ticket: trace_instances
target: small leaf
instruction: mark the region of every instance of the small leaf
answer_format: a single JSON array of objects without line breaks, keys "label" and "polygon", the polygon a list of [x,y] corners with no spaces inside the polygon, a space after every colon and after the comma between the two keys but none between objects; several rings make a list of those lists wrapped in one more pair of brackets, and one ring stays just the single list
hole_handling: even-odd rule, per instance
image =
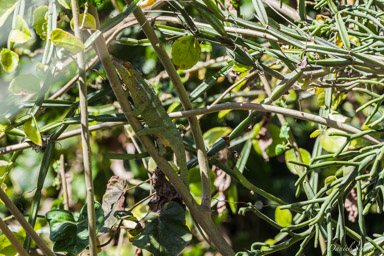
[{"label": "small leaf", "polygon": [[338,29],[341,39],[345,48],[349,49],[351,48],[348,33],[345,24],[342,18],[340,13],[338,12],[337,12],[335,17],[336,19],[336,25]]},{"label": "small leaf", "polygon": [[76,37],[70,33],[67,32],[61,29],[54,29],[52,32],[50,37],[52,41],[57,47],[62,48],[63,48],[73,54],[76,54],[84,50],[84,44]]},{"label": "small leaf", "polygon": [[185,212],[179,203],[172,201],[164,205],[159,216],[151,212],[146,218],[147,222],[141,236],[133,242],[133,245],[143,249],[147,250],[155,255],[160,255],[177,256],[191,240],[192,236],[188,228],[185,223]]},{"label": "small leaf", "polygon": [[287,146],[284,144],[278,144],[277,146],[276,144],[275,151],[276,156],[277,156],[283,153],[287,150]]},{"label": "small leaf", "polygon": [[104,0],[88,0],[88,4],[89,3],[97,7],[101,6],[104,2]]},{"label": "small leaf", "polygon": [[141,3],[137,5],[141,8],[142,8],[153,5],[155,2],[156,4],[156,0],[144,0],[140,2]]},{"label": "small leaf", "polygon": [[[96,21],[93,15],[86,13],[85,20],[84,17],[84,13],[81,13],[79,19],[79,25],[82,26],[82,29],[85,30],[89,29],[94,30],[96,29]],[[74,20],[72,19],[70,23],[71,29],[74,30]]]},{"label": "small leaf", "polygon": [[[273,245],[277,242],[273,239],[268,239],[263,243],[270,245]],[[267,246],[261,246],[261,248],[259,249],[264,250],[270,248]]]},{"label": "small leaf", "polygon": [[175,41],[172,47],[172,55],[173,61],[175,65],[179,66],[179,68],[184,70],[192,67],[198,62],[200,55],[201,50],[200,46],[198,42],[194,36],[184,36]]},{"label": "small leaf", "polygon": [[[324,186],[326,186],[330,184],[336,180],[338,178],[335,176],[327,176],[329,177],[325,178],[324,182]],[[326,193],[328,195],[330,195],[333,190],[334,189],[338,186],[337,185],[333,187],[332,188],[327,190]]]},{"label": "small leaf", "polygon": [[2,177],[6,171],[12,164],[12,162],[8,162],[3,160],[0,160],[0,177]]},{"label": "small leaf", "polygon": [[287,227],[291,225],[292,221],[292,215],[289,209],[285,209],[281,210],[280,207],[277,207],[275,211],[275,220],[279,225],[283,227]]},{"label": "small leaf", "polygon": [[280,131],[279,137],[283,139],[284,139],[288,140],[290,136],[289,134],[290,132],[290,127],[288,123],[285,123],[285,124],[281,126]]},{"label": "small leaf", "polygon": [[28,119],[24,124],[24,131],[27,137],[35,144],[41,146],[43,145],[43,142],[41,137],[40,132],[38,128],[36,120],[34,116],[31,117],[33,118]]},{"label": "small leaf", "polygon": [[42,40],[46,40],[47,26],[47,19],[46,15],[48,10],[48,6],[41,6],[34,10],[33,15],[33,25],[37,34],[39,35]]},{"label": "small leaf", "polygon": [[40,80],[35,76],[31,74],[24,74],[16,77],[12,80],[8,89],[9,91],[16,95],[25,95],[37,93],[40,89]]},{"label": "small leaf", "polygon": [[[294,149],[291,149],[285,152],[285,160],[287,167],[292,173],[296,175],[298,174],[297,170],[298,166],[292,163],[287,162],[290,161],[298,161],[298,158],[297,160],[296,155]],[[304,164],[309,164],[311,159],[311,155],[307,150],[300,148],[299,151]]]},{"label": "small leaf", "polygon": [[310,134],[310,138],[315,138],[324,131],[320,129],[318,129],[314,131]]},{"label": "small leaf", "polygon": [[4,25],[5,22],[11,13],[12,13],[16,6],[17,2],[17,0],[0,0],[0,27]]},{"label": "small leaf", "polygon": [[19,62],[19,56],[14,52],[8,49],[2,49],[1,54],[0,52],[1,65],[4,70],[9,73],[13,72],[17,67]]},{"label": "small leaf", "polygon": [[71,9],[71,0],[58,0],[58,1],[63,7],[67,9]]},{"label": "small leaf", "polygon": [[28,25],[23,18],[19,15],[16,18],[15,27],[10,33],[9,37],[9,41],[11,42],[18,43],[24,43],[28,41],[31,37],[31,34]]},{"label": "small leaf", "polygon": [[203,137],[209,147],[211,147],[215,142],[223,137],[227,136],[232,130],[231,128],[227,127],[215,127],[211,129],[204,133]]}]

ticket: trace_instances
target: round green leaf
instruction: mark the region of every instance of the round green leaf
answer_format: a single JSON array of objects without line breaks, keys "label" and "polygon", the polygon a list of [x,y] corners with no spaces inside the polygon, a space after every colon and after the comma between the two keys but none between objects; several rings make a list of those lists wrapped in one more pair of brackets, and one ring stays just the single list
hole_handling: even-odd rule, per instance
[{"label": "round green leaf", "polygon": [[[96,28],[96,21],[93,15],[86,13],[85,20],[84,17],[84,13],[81,13],[80,15],[79,24],[80,26],[83,25],[82,28],[84,30],[88,29],[95,30]],[[70,23],[71,29],[74,30],[74,25],[73,27],[74,22],[73,18]]]},{"label": "round green leaf", "polygon": [[42,40],[46,40],[47,26],[47,19],[46,15],[48,10],[48,6],[41,6],[34,10],[33,15],[33,25],[37,34],[39,35]]},{"label": "round green leaf", "polygon": [[9,87],[9,91],[16,95],[25,95],[37,93],[40,89],[40,80],[35,76],[31,74],[24,74],[14,78],[11,82]]},{"label": "round green leaf", "polygon": [[14,71],[17,67],[19,62],[19,56],[14,52],[8,49],[2,49],[2,52],[1,50],[0,55],[1,65],[4,70],[9,73]]},{"label": "round green leaf", "polygon": [[339,130],[331,128],[326,131],[320,136],[320,143],[323,148],[327,151],[331,153],[333,153],[337,152],[342,145],[347,141],[347,138],[342,136],[329,136],[330,131],[331,132],[335,132],[339,131]]},{"label": "round green leaf", "polygon": [[292,215],[289,209],[280,209],[280,207],[277,207],[275,211],[275,220],[279,225],[283,227],[287,227],[291,225],[292,221]]},{"label": "round green leaf", "polygon": [[173,61],[175,65],[179,66],[179,68],[184,70],[193,67],[198,61],[200,56],[201,48],[198,42],[194,36],[184,36],[175,41],[172,47],[172,55]]},{"label": "round green leaf", "polygon": [[[291,149],[285,152],[285,161],[288,168],[293,174],[297,175],[297,168],[299,168],[300,167],[292,163],[287,162],[290,161],[298,161],[298,159],[296,157],[294,149]],[[307,150],[300,148],[299,150],[303,161],[303,163],[308,164],[310,163],[311,155]]]},{"label": "round green leaf", "polygon": [[211,147],[215,142],[223,137],[227,136],[232,130],[231,128],[227,127],[215,127],[211,129],[204,133],[203,137],[209,147]]},{"label": "round green leaf", "polygon": [[33,143],[37,145],[42,146],[43,144],[39,129],[38,128],[36,120],[34,116],[31,117],[33,118],[28,119],[24,124],[24,131],[26,135]]},{"label": "round green leaf", "polygon": [[63,48],[73,54],[76,54],[83,50],[84,50],[84,44],[76,37],[70,33],[67,32],[61,29],[54,29],[52,32],[50,37],[52,42],[59,48]]},{"label": "round green leaf", "polygon": [[16,18],[15,27],[10,33],[9,37],[9,41],[11,42],[18,43],[24,43],[28,41],[31,37],[31,33],[30,33],[28,25],[23,18],[19,15]]}]

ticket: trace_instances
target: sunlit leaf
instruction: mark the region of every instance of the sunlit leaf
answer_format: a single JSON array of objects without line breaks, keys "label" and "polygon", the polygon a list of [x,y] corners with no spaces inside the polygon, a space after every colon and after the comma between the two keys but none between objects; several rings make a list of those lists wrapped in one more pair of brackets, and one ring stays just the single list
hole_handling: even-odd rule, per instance
[{"label": "sunlit leaf", "polygon": [[133,245],[146,250],[156,255],[160,255],[177,256],[182,251],[192,238],[192,236],[186,224],[185,217],[185,211],[179,203],[172,201],[164,205],[159,216],[154,213],[150,213],[145,219],[147,222],[141,236],[133,242]]},{"label": "sunlit leaf", "polygon": [[19,56],[14,52],[8,49],[2,49],[0,53],[0,55],[1,65],[4,70],[9,73],[14,71],[17,67],[19,62]]},{"label": "sunlit leaf", "polygon": [[275,220],[279,225],[283,227],[287,227],[291,225],[292,221],[292,215],[289,209],[280,209],[280,207],[277,207],[275,211]]},{"label": "sunlit leaf", "polygon": [[[268,240],[264,241],[264,243],[269,245],[273,245],[277,242],[273,239],[266,239]],[[270,248],[267,246],[261,246],[261,248],[259,249],[264,250]]]},{"label": "sunlit leaf", "polygon": [[[254,126],[254,129],[260,129],[257,132],[258,135],[261,129],[267,129],[268,131],[265,135],[265,136],[260,137],[257,139],[253,139],[252,142],[254,150],[260,155],[262,155],[265,160],[266,158],[267,157],[272,157],[276,156],[276,152],[275,149],[277,145],[282,144],[286,141],[280,137],[280,128],[274,124],[269,124],[267,128],[262,128],[262,123],[259,123]],[[272,140],[271,142],[269,141]]]},{"label": "sunlit leaf", "polygon": [[315,138],[324,131],[320,129],[318,129],[314,131],[310,134],[310,138]]},{"label": "sunlit leaf", "polygon": [[[302,168],[292,163],[287,162],[290,161],[298,161],[298,158],[297,160],[296,155],[294,149],[291,149],[285,152],[285,161],[288,168],[293,174],[297,175],[298,173],[298,168]],[[309,164],[311,159],[311,155],[307,150],[300,148],[299,150],[303,163],[308,164]]]},{"label": "sunlit leaf", "polygon": [[232,130],[231,128],[227,127],[215,127],[208,130],[208,131],[204,133],[203,137],[209,147],[213,145],[214,145],[215,142],[223,137],[227,136]]},{"label": "sunlit leaf", "polygon": [[137,5],[142,8],[153,5],[155,2],[156,4],[156,0],[143,0]]},{"label": "sunlit leaf", "polygon": [[57,47],[62,48],[63,48],[73,54],[76,54],[84,50],[84,44],[76,37],[70,33],[67,32],[61,29],[54,29],[52,32],[50,37],[52,41]]},{"label": "sunlit leaf", "polygon": [[[4,234],[0,235],[0,256],[12,256],[17,255],[17,252],[15,248]],[[20,233],[12,232],[13,234],[20,243],[22,244],[24,240],[24,238]]]},{"label": "sunlit leaf", "polygon": [[[324,182],[324,186],[326,186],[330,184],[336,180],[338,178],[335,176],[327,176],[329,177],[325,178]],[[338,186],[336,186],[332,187],[333,188],[327,190],[326,193],[327,195],[331,195],[329,194],[333,191],[332,190],[336,188]]]},{"label": "sunlit leaf", "polygon": [[174,64],[178,66],[181,69],[188,69],[192,67],[198,62],[200,55],[201,49],[199,43],[194,36],[184,36],[175,41],[172,47],[172,57]]},{"label": "sunlit leaf", "polygon": [[42,40],[46,40],[47,26],[47,17],[46,15],[48,10],[48,6],[41,6],[37,8],[36,8],[33,13],[33,25],[37,34],[39,35]]},{"label": "sunlit leaf", "polygon": [[11,13],[12,13],[16,6],[17,2],[17,0],[0,0],[0,27],[4,25],[5,22]]},{"label": "sunlit leaf", "polygon": [[343,136],[330,136],[329,133],[332,132],[336,132],[340,131],[336,129],[330,128],[321,135],[320,139],[320,143],[323,148],[327,151],[331,153],[333,153],[337,152],[342,145],[347,141],[347,138]]},{"label": "sunlit leaf", "polygon": [[0,160],[0,177],[2,177],[7,169],[10,168],[8,167],[12,165],[12,163],[11,162],[3,161],[5,160]]},{"label": "sunlit leaf", "polygon": [[9,91],[16,95],[25,95],[37,93],[40,89],[40,80],[35,76],[31,74],[24,74],[14,78],[11,82],[9,87]]},{"label": "sunlit leaf", "polygon": [[71,9],[71,0],[58,0],[58,1],[63,7],[67,9]]},{"label": "sunlit leaf", "polygon": [[[79,19],[79,24],[83,30],[85,30],[89,29],[94,30],[96,29],[96,21],[93,15],[86,13],[85,18],[84,17],[84,13],[81,13]],[[70,23],[71,29],[74,30],[74,20],[72,19]]]},{"label": "sunlit leaf", "polygon": [[[53,210],[46,213],[45,215],[50,227],[50,240],[54,242],[53,250],[56,252],[63,252],[69,254],[74,254],[76,255],[83,251],[89,244],[88,220],[87,211],[87,205],[84,205],[77,218],[72,212],[65,210]],[[104,221],[104,217],[102,208],[101,203],[95,202],[96,224],[96,233],[103,227]]]},{"label": "sunlit leaf", "polygon": [[43,142],[41,136],[36,120],[34,116],[31,117],[33,118],[28,119],[24,124],[24,131],[27,137],[35,144],[41,146],[43,145]]},{"label": "sunlit leaf", "polygon": [[15,27],[10,33],[9,37],[9,41],[11,42],[18,43],[24,43],[28,41],[31,37],[31,34],[28,25],[24,19],[19,15],[16,18]]}]

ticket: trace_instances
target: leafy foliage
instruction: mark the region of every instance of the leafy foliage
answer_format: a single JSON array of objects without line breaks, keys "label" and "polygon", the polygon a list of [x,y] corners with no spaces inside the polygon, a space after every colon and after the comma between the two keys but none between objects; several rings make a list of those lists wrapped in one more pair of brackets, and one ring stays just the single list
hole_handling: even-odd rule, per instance
[{"label": "leafy foliage", "polygon": [[[84,205],[79,214],[75,214],[69,211],[65,210],[53,210],[46,213],[46,218],[50,226],[50,239],[55,243],[53,248],[55,252],[62,252],[67,253],[70,255],[76,255],[83,251],[89,244],[88,222],[87,211],[87,205]],[[101,204],[96,202],[95,204],[96,218],[96,222],[97,232],[103,227],[104,223],[104,216]]]}]

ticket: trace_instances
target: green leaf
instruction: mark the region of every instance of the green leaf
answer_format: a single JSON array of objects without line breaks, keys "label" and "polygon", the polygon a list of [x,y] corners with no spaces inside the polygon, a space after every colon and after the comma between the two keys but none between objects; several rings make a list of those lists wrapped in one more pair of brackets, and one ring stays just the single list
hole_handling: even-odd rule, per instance
[{"label": "green leaf", "polygon": [[[93,15],[86,13],[85,20],[84,17],[84,13],[81,13],[79,19],[80,26],[82,26],[82,29],[85,30],[89,29],[94,30],[96,29],[96,21]],[[74,22],[73,18],[70,23],[71,29],[74,30],[74,25],[73,27]]]},{"label": "green leaf", "polygon": [[[17,252],[15,248],[10,242],[7,237],[3,234],[0,237],[0,256],[12,256],[17,255]],[[24,239],[24,238],[20,233],[12,232],[13,234],[21,244],[23,243]]]},{"label": "green leaf", "polygon": [[[69,254],[78,254],[84,250],[89,244],[88,220],[87,213],[87,205],[84,205],[80,212],[78,218],[75,218],[75,214],[69,211],[65,210],[53,210],[46,213],[46,218],[49,224],[50,228],[50,240],[54,242],[53,250],[56,252],[63,252]],[[100,203],[96,202],[95,201],[96,222],[96,233],[103,227],[104,223],[104,219],[102,207]]]},{"label": "green leaf", "polygon": [[17,2],[17,0],[0,0],[0,27],[4,25],[5,22],[11,13],[12,13],[16,6]]},{"label": "green leaf", "polygon": [[172,47],[172,56],[174,64],[178,66],[179,68],[184,70],[192,67],[198,62],[200,55],[201,50],[200,46],[198,42],[194,36],[184,36],[175,41]]},{"label": "green leaf", "polygon": [[31,37],[31,34],[28,25],[23,18],[19,15],[17,15],[15,24],[15,28],[10,32],[9,39],[10,42],[19,43],[24,43],[28,41]]},{"label": "green leaf", "polygon": [[[266,148],[264,154],[260,148],[260,142],[265,143],[264,139],[260,141],[255,139],[252,140],[253,147],[256,152],[260,155],[266,154],[268,157],[272,157],[276,156],[276,152],[275,149],[277,145],[285,143],[285,141],[279,137],[280,133],[280,128],[274,124],[269,124],[268,128],[267,128],[270,134],[272,139],[272,143]],[[260,131],[262,123],[259,123],[255,125],[254,129],[259,129]],[[258,130],[257,133],[259,132]]]},{"label": "green leaf", "polygon": [[315,138],[324,131],[322,129],[318,129],[314,131],[310,134],[310,138]]},{"label": "green leaf", "polygon": [[88,0],[88,4],[89,3],[97,7],[101,6],[104,2],[104,0]]},{"label": "green leaf", "polygon": [[1,65],[4,70],[9,73],[13,72],[17,67],[19,62],[19,56],[14,52],[8,49],[2,49],[2,52],[1,50],[0,55]]},{"label": "green leaf", "polygon": [[290,135],[289,136],[290,131],[290,127],[288,123],[285,123],[285,124],[281,126],[280,131],[279,137],[283,139],[284,139],[288,140]]},{"label": "green leaf", "polygon": [[[324,186],[326,186],[330,184],[336,180],[338,178],[335,176],[327,176],[329,177],[325,178],[324,182]],[[339,186],[337,185],[333,187],[332,188],[327,190],[326,193],[328,195],[330,195],[333,189],[337,188]]]},{"label": "green leaf", "polygon": [[33,15],[33,25],[37,34],[39,35],[42,40],[46,40],[47,26],[47,20],[48,20],[46,15],[48,10],[48,6],[41,6],[34,10]]},{"label": "green leaf", "polygon": [[71,0],[58,0],[58,1],[63,7],[67,9],[71,9]]},{"label": "green leaf", "polygon": [[289,209],[280,209],[280,207],[277,207],[275,211],[275,220],[279,225],[283,227],[287,227],[291,225],[292,221],[292,215]]},{"label": "green leaf", "polygon": [[232,130],[231,128],[227,127],[215,127],[208,130],[208,131],[204,133],[203,137],[209,147],[211,147],[215,142],[223,137],[227,136]]},{"label": "green leaf", "polygon": [[338,11],[336,14],[336,24],[339,31],[340,36],[342,40],[343,44],[344,45],[346,49],[350,49],[351,45],[350,44],[348,33],[345,25],[340,13]]},{"label": "green leaf", "polygon": [[85,48],[83,43],[76,37],[70,33],[67,32],[61,29],[54,29],[52,32],[50,37],[52,42],[59,48],[63,48],[73,54],[76,54],[80,52]]},{"label": "green leaf", "polygon": [[339,132],[339,130],[332,128],[326,130],[320,137],[320,143],[323,148],[327,151],[331,153],[333,153],[337,152],[342,145],[347,141],[347,138],[343,136],[329,136],[329,133],[332,132]]},{"label": "green leaf", "polygon": [[287,150],[287,146],[284,144],[278,144],[277,146],[276,144],[275,150],[275,154],[278,155],[282,154],[283,153]]},{"label": "green leaf", "polygon": [[140,237],[132,243],[133,245],[146,250],[157,256],[161,255],[176,256],[180,253],[191,240],[192,236],[185,222],[185,212],[181,205],[172,201],[164,205],[159,216],[151,212],[146,219],[147,221],[146,225]]},{"label": "green leaf", "polygon": [[9,91],[16,95],[25,95],[37,93],[40,89],[40,80],[35,76],[31,74],[24,74],[16,77],[12,80],[8,89]]},{"label": "green leaf", "polygon": [[[296,155],[294,149],[291,149],[285,152],[285,161],[288,168],[293,174],[297,175],[298,173],[298,166],[292,163],[287,162],[290,161],[298,161],[298,158],[297,160]],[[303,161],[303,163],[308,164],[309,164],[311,159],[311,155],[307,150],[300,148],[299,151]]]},{"label": "green leaf", "polygon": [[2,177],[6,171],[12,164],[12,162],[8,162],[3,160],[0,160],[0,177]]},{"label": "green leaf", "polygon": [[31,117],[33,118],[28,119],[24,124],[24,131],[27,137],[35,144],[41,146],[43,145],[43,143],[38,126],[36,120],[34,116]]}]

